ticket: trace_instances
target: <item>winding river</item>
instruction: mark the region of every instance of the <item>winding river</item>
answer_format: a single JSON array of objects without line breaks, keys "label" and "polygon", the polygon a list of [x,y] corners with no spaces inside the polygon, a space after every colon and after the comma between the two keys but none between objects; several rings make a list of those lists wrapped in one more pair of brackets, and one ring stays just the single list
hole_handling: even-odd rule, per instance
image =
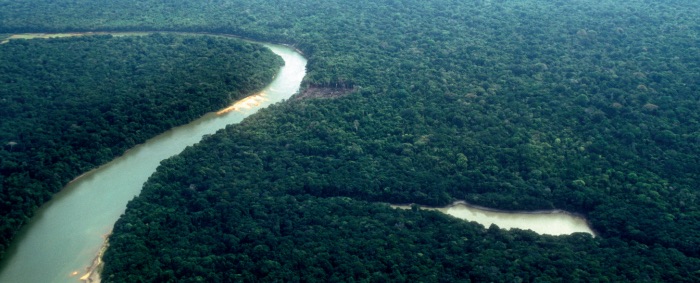
[{"label": "winding river", "polygon": [[6,257],[0,264],[0,282],[6,283],[21,282],[79,282],[79,278],[83,276],[95,258],[117,219],[125,210],[127,202],[140,193],[143,184],[163,160],[179,153],[187,147],[200,141],[204,135],[213,134],[227,125],[237,123],[262,108],[288,98],[298,91],[301,81],[305,75],[306,59],[292,48],[270,44],[263,44],[275,53],[283,58],[285,63],[271,84],[266,87],[262,92],[242,100],[228,108],[217,113],[210,113],[192,123],[172,129],[131,149],[122,156],[98,168],[83,175],[70,183],[50,201],[43,205],[29,223],[21,230],[8,250]]},{"label": "winding river", "polygon": [[[262,108],[287,98],[296,93],[305,74],[306,59],[292,48],[270,44],[263,44],[284,59],[285,63],[272,83],[261,92],[240,101],[228,108],[215,113],[210,113],[192,123],[175,128],[131,149],[124,155],[101,167],[85,174],[70,183],[50,201],[40,208],[32,219],[19,233],[9,249],[4,261],[0,263],[0,282],[6,283],[19,282],[77,282],[92,264],[117,219],[125,210],[127,202],[140,193],[143,184],[163,160],[179,153],[187,147],[200,141],[203,136],[212,134],[230,124],[237,123]],[[567,234],[575,232],[587,232],[593,234],[584,219],[565,213],[501,213],[468,206],[458,203],[444,208],[430,208],[465,219],[479,222],[488,227],[492,222],[503,228],[517,227],[547,234]],[[559,230],[555,233],[540,230],[537,226],[554,227]],[[17,36],[13,38],[27,38],[27,36]],[[28,37],[42,37],[41,34]],[[558,229],[571,226],[575,228]],[[519,225],[508,224],[509,221]]]}]

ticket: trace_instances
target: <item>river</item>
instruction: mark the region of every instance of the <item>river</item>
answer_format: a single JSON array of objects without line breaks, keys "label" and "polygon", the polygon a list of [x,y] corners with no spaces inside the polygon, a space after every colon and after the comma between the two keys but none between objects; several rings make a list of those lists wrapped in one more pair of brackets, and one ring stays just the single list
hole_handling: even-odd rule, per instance
[{"label": "river", "polygon": [[[261,92],[240,101],[231,106],[216,113],[210,113],[189,124],[175,128],[131,149],[122,156],[77,178],[40,208],[30,222],[21,230],[8,250],[5,260],[0,263],[0,282],[6,283],[21,282],[78,282],[96,257],[114,223],[125,210],[127,202],[140,193],[143,184],[163,160],[179,153],[187,147],[196,143],[205,135],[212,134],[230,124],[238,123],[261,108],[288,98],[298,91],[301,82],[306,72],[306,58],[291,48],[279,45],[263,44],[285,60],[285,64],[272,83]],[[567,213],[506,213],[481,209],[457,203],[444,208],[430,208],[461,218],[481,223],[488,227],[492,222],[503,228],[513,228],[530,229],[542,234],[569,234],[575,232],[593,233],[584,219]]]},{"label": "river", "polygon": [[204,135],[213,134],[227,125],[237,123],[258,110],[287,98],[296,93],[306,72],[306,58],[291,48],[279,45],[263,44],[275,53],[283,58],[285,63],[273,81],[262,92],[238,102],[229,109],[218,113],[210,113],[189,124],[172,129],[129,150],[122,156],[104,165],[81,176],[69,184],[38,210],[36,214],[18,234],[9,248],[5,258],[0,264],[0,282],[6,283],[37,282],[79,282],[98,253],[113,225],[125,210],[127,202],[140,193],[143,184],[163,160],[179,153],[189,146],[199,142]]},{"label": "river", "polygon": [[[595,236],[594,232],[590,227],[586,219],[582,217],[560,210],[528,212],[511,212],[491,209],[470,205],[462,201],[458,201],[448,206],[442,207],[419,207],[422,209],[438,211],[464,220],[477,222],[487,228],[494,224],[503,229],[509,229],[516,228],[524,230],[531,230],[539,234],[556,235],[566,235],[578,232],[587,233]],[[411,209],[411,205],[390,205],[395,208],[406,209]]]}]

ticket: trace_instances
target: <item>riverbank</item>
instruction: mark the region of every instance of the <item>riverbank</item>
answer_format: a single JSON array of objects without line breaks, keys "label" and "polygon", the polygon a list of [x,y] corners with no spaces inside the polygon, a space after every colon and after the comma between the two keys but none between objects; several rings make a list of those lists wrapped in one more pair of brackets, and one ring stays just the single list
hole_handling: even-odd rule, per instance
[{"label": "riverbank", "polygon": [[101,279],[100,274],[101,274],[104,263],[102,260],[104,253],[109,246],[109,236],[111,233],[107,235],[106,234],[104,242],[99,251],[93,260],[91,265],[87,269],[85,274],[79,278],[80,281],[88,283],[100,283]]}]

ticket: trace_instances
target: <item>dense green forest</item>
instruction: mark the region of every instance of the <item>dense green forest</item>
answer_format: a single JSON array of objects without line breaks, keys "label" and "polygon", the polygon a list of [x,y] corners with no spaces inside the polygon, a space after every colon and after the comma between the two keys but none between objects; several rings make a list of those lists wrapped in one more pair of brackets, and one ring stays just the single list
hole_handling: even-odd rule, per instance
[{"label": "dense green forest", "polygon": [[[105,259],[105,280],[116,282],[153,281],[334,281],[577,281],[700,281],[700,200],[697,186],[700,175],[700,95],[700,3],[691,1],[533,0],[507,1],[409,0],[376,1],[312,0],[278,1],[56,1],[8,1],[0,4],[0,33],[27,31],[146,30],[225,32],[262,40],[288,43],[302,50],[309,60],[306,86],[351,90],[351,94],[335,99],[294,99],[266,110],[164,163],[116,225]],[[556,237],[540,236],[524,231],[506,231],[458,221],[434,212],[393,210],[374,201],[444,205],[456,199],[499,209],[564,209],[586,215],[601,237],[578,235]]]},{"label": "dense green forest", "polygon": [[34,211],[73,178],[120,155],[129,148],[171,128],[192,121],[205,113],[221,109],[236,99],[255,92],[267,84],[283,62],[266,48],[237,40],[202,36],[178,36],[154,34],[149,36],[118,37],[102,36],[56,39],[12,40],[0,46],[0,137],[0,212],[0,257],[17,231],[32,216]]}]

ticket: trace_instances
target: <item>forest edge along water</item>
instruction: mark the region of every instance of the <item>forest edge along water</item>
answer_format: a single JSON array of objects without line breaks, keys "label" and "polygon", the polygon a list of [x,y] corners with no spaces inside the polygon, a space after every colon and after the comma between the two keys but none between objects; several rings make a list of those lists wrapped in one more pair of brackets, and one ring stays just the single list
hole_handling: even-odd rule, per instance
[{"label": "forest edge along water", "polygon": [[[143,184],[162,160],[179,153],[187,146],[196,143],[205,135],[213,133],[229,124],[240,122],[245,117],[264,107],[287,98],[296,93],[305,74],[306,60],[299,51],[291,47],[262,43],[285,60],[285,65],[271,84],[261,92],[245,98],[230,106],[215,113],[210,113],[187,125],[177,127],[129,150],[126,154],[94,170],[80,176],[70,183],[49,202],[40,208],[36,215],[17,236],[4,261],[0,265],[0,282],[75,282],[78,277],[88,282],[99,282],[100,253],[106,248],[106,239],[114,223],[125,209],[127,201],[139,193]],[[57,37],[109,34],[116,36],[146,35],[154,32],[91,32],[87,33],[45,34],[30,34],[14,35],[6,40]],[[565,213],[526,213],[506,213],[511,216],[520,216],[563,215],[568,217],[566,221],[574,221],[584,226],[583,231],[574,231],[561,233],[585,232],[595,235],[588,226],[584,218]],[[97,208],[102,214],[106,212],[107,203],[119,203],[109,215],[98,219],[91,224],[84,220],[73,219],[100,213],[88,212],[87,207]],[[462,218],[457,214],[464,214],[475,208],[459,202],[445,208],[429,208]],[[49,253],[59,258],[48,259],[47,265],[59,263],[67,268],[41,266],[39,258],[46,258]],[[120,184],[111,188],[98,181],[112,183],[107,180],[132,181],[130,185]],[[79,237],[72,234],[60,235],[54,232],[61,229],[58,225],[69,231],[83,232]],[[69,252],[74,252],[78,260],[66,261],[60,257]],[[234,35],[201,33],[173,33],[180,34],[238,37]],[[143,164],[142,159],[148,161],[150,168],[143,170],[130,164]],[[511,226],[497,221],[499,217],[491,218],[493,223],[504,229]],[[115,201],[115,190],[130,191],[121,195],[122,199]],[[53,212],[57,206],[73,212],[62,214]],[[502,212],[486,209],[479,209],[484,213],[505,214]],[[95,189],[81,188],[83,184],[89,185],[93,183],[97,184]],[[166,148],[165,152],[155,156],[147,154]],[[517,228],[534,230],[540,234],[539,230],[527,226]],[[533,220],[519,220],[524,224],[533,224]],[[207,127],[201,125],[210,122],[218,126]],[[12,272],[10,266],[23,265]],[[467,220],[473,220],[488,226],[477,219],[466,217]],[[77,240],[77,245],[69,245],[65,243]],[[168,141],[177,145],[159,145]],[[74,225],[85,223],[82,230]],[[195,130],[198,127],[205,127],[206,131]],[[44,245],[51,242],[55,243],[53,247]],[[98,197],[102,198],[105,203],[99,203]],[[61,251],[55,246],[61,246],[65,251]],[[278,92],[284,92],[283,96],[277,96]],[[132,178],[138,172],[140,178]],[[110,174],[122,173],[121,177]],[[549,224],[549,226],[562,226],[559,224]],[[23,259],[21,254],[26,254],[27,258]],[[41,228],[43,222],[49,224]],[[31,249],[22,253],[21,249]],[[128,186],[131,190],[122,190]]]},{"label": "forest edge along water", "polygon": [[[100,254],[107,246],[106,239],[116,221],[125,210],[127,202],[140,193],[143,184],[159,165],[161,161],[179,153],[187,147],[199,142],[204,136],[211,135],[230,124],[235,124],[262,108],[287,99],[298,91],[306,70],[306,59],[291,47],[260,42],[286,62],[269,85],[259,92],[232,104],[233,108],[226,113],[211,112],[186,125],[176,127],[128,150],[125,154],[97,168],[77,177],[38,210],[35,215],[16,236],[0,266],[0,282],[76,282],[81,279],[88,282],[99,282]],[[128,33],[70,33],[71,36],[110,34],[115,36],[130,35],[146,35],[150,32]],[[65,36],[68,34],[25,34],[13,36],[10,40],[24,38]],[[215,36],[236,37],[231,35],[211,35]],[[188,35],[210,35],[190,33]]]}]

